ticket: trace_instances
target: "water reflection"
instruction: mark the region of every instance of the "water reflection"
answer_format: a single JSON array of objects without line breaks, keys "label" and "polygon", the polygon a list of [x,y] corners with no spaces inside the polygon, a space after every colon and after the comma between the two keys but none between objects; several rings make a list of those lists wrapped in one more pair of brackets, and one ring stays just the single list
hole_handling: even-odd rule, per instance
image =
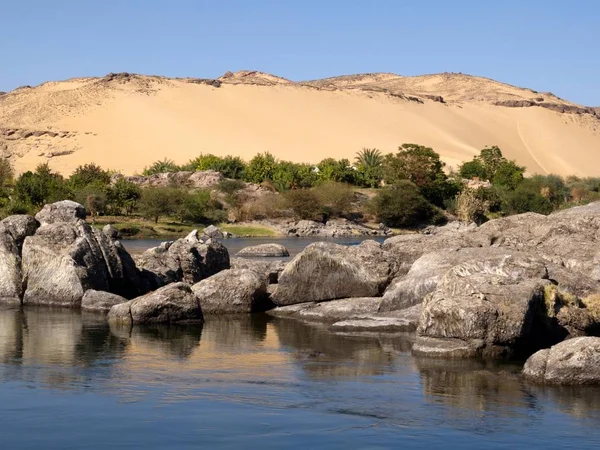
[{"label": "water reflection", "polygon": [[29,308],[24,310],[0,308],[0,382],[19,382],[31,387],[92,392],[101,395],[115,395],[121,402],[137,402],[156,397],[163,403],[215,400],[274,408],[315,409],[330,413],[372,418],[403,426],[427,423],[437,425],[469,426],[488,433],[517,426],[526,427],[542,421],[549,407],[571,417],[582,418],[597,425],[599,421],[600,388],[542,388],[526,384],[519,375],[520,367],[477,361],[451,361],[411,357],[412,335],[371,335],[333,334],[324,326],[262,315],[227,317],[209,317],[203,326],[110,327],[103,315],[60,309]]}]

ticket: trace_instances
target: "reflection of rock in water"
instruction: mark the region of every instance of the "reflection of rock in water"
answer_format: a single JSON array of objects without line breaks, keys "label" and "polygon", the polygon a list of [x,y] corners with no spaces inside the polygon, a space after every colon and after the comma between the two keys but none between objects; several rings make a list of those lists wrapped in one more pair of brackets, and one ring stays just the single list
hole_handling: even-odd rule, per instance
[{"label": "reflection of rock in water", "polygon": [[202,324],[178,325],[161,324],[149,325],[137,325],[133,327],[120,325],[116,325],[111,323],[110,326],[111,335],[123,340],[130,340],[133,346],[142,346],[148,351],[152,351],[165,356],[172,356],[180,358],[188,358],[199,345],[202,333]]},{"label": "reflection of rock in water", "polygon": [[[90,315],[82,315],[76,310],[40,308],[25,308],[24,310],[14,309],[0,310],[0,361],[6,364],[4,376],[10,378],[32,380],[41,376],[37,381],[56,387],[65,386],[84,381],[84,377],[78,372],[78,368],[90,366],[100,360],[122,352],[126,342],[111,335],[104,316]],[[45,370],[35,370],[42,365]]]},{"label": "reflection of rock in water", "polygon": [[273,322],[281,344],[292,349],[294,358],[301,366],[309,376],[322,377],[348,377],[383,374],[391,370],[392,364],[397,352],[410,348],[412,335],[398,336],[347,334],[334,334],[328,331],[325,325],[303,323],[292,319],[276,318]]},{"label": "reflection of rock in water", "polygon": [[455,407],[484,412],[493,411],[510,411],[515,407],[529,408],[535,405],[535,399],[523,394],[523,382],[519,372],[519,367],[513,366],[500,366],[494,363],[475,360],[446,360],[423,358],[415,358],[416,365],[420,373],[423,386],[424,394]]},{"label": "reflection of rock in water", "polygon": [[578,418],[589,420],[591,425],[597,427],[600,423],[600,412],[599,408],[600,402],[600,387],[596,386],[541,386],[526,384],[527,393],[541,401],[547,398],[558,407],[558,409],[565,413]]},{"label": "reflection of rock in water", "polygon": [[210,315],[205,318],[203,343],[206,341],[211,343],[216,350],[232,351],[253,348],[259,343],[267,339],[267,325],[270,319],[268,316],[261,314],[255,314],[251,315],[219,316]]}]

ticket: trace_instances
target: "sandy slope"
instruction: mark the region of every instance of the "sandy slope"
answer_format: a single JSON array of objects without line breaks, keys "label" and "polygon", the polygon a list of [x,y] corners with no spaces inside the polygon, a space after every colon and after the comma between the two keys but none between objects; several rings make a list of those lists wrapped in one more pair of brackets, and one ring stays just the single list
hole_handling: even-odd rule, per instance
[{"label": "sandy slope", "polygon": [[514,101],[549,102],[560,107],[574,105],[548,94],[542,94],[481,78],[457,74],[443,74],[418,77],[402,77],[391,74],[371,74],[297,83],[267,74],[244,72],[222,77],[220,86],[213,81],[140,76],[89,78],[47,83],[34,88],[22,88],[0,97],[0,151],[12,159],[18,171],[27,170],[44,161],[66,174],[80,164],[93,161],[105,167],[131,174],[158,159],[171,158],[180,164],[201,153],[232,154],[248,159],[259,152],[270,151],[279,158],[297,161],[316,162],[327,156],[352,159],[361,147],[376,147],[386,152],[394,151],[403,142],[414,142],[432,146],[452,166],[469,159],[486,145],[499,145],[507,156],[527,166],[531,172],[588,175],[600,175],[600,118],[592,113],[563,113],[538,106],[522,107],[496,106],[498,102]]}]

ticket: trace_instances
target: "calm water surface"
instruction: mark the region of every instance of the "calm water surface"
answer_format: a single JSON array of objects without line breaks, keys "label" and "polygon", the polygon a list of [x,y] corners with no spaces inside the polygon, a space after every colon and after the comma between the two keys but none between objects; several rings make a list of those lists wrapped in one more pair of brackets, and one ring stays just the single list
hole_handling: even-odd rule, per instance
[{"label": "calm water surface", "polygon": [[331,334],[321,327],[261,315],[235,318],[209,318],[203,327],[162,327],[110,328],[102,316],[63,310],[39,309],[0,309],[0,444],[2,449],[78,449],[313,448],[459,448],[600,449],[600,388],[559,389],[539,388],[524,383],[518,374],[519,366],[417,359],[411,356],[412,335],[382,335],[360,336]]}]

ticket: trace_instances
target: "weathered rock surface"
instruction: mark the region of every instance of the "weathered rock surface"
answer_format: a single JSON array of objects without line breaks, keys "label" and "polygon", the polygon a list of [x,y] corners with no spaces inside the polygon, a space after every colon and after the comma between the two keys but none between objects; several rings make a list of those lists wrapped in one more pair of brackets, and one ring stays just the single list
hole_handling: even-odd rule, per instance
[{"label": "weathered rock surface", "polygon": [[114,306],[110,310],[108,316],[109,322],[124,325],[168,323],[203,323],[202,309],[199,302],[191,288],[188,284],[179,282],[170,284],[143,296]]},{"label": "weathered rock surface", "polygon": [[23,242],[26,237],[34,234],[39,224],[33,217],[24,215],[12,216],[0,221],[0,302],[9,303],[19,303],[23,294],[22,273],[21,269],[22,263],[22,246]]},{"label": "weathered rock surface", "polygon": [[354,297],[372,297],[381,296],[391,279],[395,276],[396,262],[392,253],[383,251],[380,245],[374,241],[364,241],[360,245],[352,246],[345,246],[331,243],[321,242],[310,245],[290,262],[280,276],[278,286],[272,297],[273,302],[279,306],[283,306],[314,301],[320,301]]},{"label": "weathered rock surface", "polygon": [[224,235],[222,231],[217,227],[213,225],[210,225],[203,230],[203,234],[206,238],[213,239],[219,239],[224,237]]},{"label": "weathered rock surface", "polygon": [[354,319],[377,313],[381,300],[379,297],[367,297],[365,298],[348,298],[323,302],[314,302],[297,304],[276,308],[268,311],[269,314],[280,317],[289,317],[312,321],[333,322],[350,319]]},{"label": "weathered rock surface", "polygon": [[544,384],[569,385],[600,384],[600,337],[580,337],[567,340],[547,349],[541,350],[531,356],[524,365],[523,374],[526,378],[534,382]]},{"label": "weathered rock surface", "polygon": [[118,241],[114,241],[98,230],[94,230],[81,218],[85,216],[85,211],[81,205],[70,201],[64,201],[50,205],[46,205],[36,217],[41,224],[34,234],[25,238],[22,249],[22,277],[25,288],[22,300],[23,304],[37,304],[79,307],[85,290],[92,289],[134,296],[139,292],[140,285],[137,269],[128,254]]},{"label": "weathered rock surface", "polygon": [[547,268],[542,259],[518,252],[489,248],[487,257],[456,265],[445,274],[438,288],[425,299],[418,329],[419,336],[414,349],[415,353],[442,355],[446,350],[448,357],[465,356],[503,357],[515,354],[529,354],[555,339],[560,340],[563,336],[555,336],[538,318],[545,316],[544,288],[549,285]]},{"label": "weathered rock surface", "polygon": [[107,312],[114,306],[128,301],[127,299],[118,295],[107,292],[90,289],[84,293],[81,303],[81,308],[86,310]]},{"label": "weathered rock surface", "polygon": [[332,324],[330,328],[332,331],[355,332],[373,332],[377,333],[386,332],[414,332],[417,328],[419,321],[421,310],[421,305],[417,305],[400,311],[396,311],[389,313],[380,313],[370,314],[352,319],[339,321]]},{"label": "weathered rock surface", "polygon": [[383,295],[383,300],[381,305],[380,312],[387,312],[405,309],[421,303],[426,295],[435,290],[445,273],[454,266],[462,262],[467,262],[471,260],[477,260],[489,254],[488,249],[474,248],[454,248],[426,253],[414,262],[407,274],[394,279]]},{"label": "weathered rock surface", "polygon": [[374,229],[366,227],[358,223],[345,219],[331,219],[325,223],[307,220],[295,221],[286,221],[269,222],[269,225],[274,227],[280,231],[284,235],[302,237],[308,236],[317,237],[340,237],[363,236],[385,236],[391,233],[386,229]]},{"label": "weathered rock surface", "polygon": [[43,225],[58,222],[74,223],[79,219],[84,220],[87,215],[85,209],[82,205],[70,200],[65,200],[50,204],[45,205],[40,212],[36,215],[36,219]]},{"label": "weathered rock surface", "polygon": [[257,312],[266,310],[269,306],[267,291],[267,281],[262,275],[254,271],[246,269],[228,269],[220,272],[193,285],[192,289],[202,308],[204,314],[233,314]]},{"label": "weathered rock surface", "polygon": [[274,243],[266,243],[254,246],[246,247],[238,252],[238,256],[253,257],[289,257],[289,252],[284,245]]},{"label": "weathered rock surface", "polygon": [[151,290],[170,283],[181,281],[193,284],[230,267],[229,255],[227,249],[217,241],[209,240],[204,242],[199,239],[197,231],[193,231],[185,238],[179,239],[173,242],[166,242],[157,247],[148,250],[136,257],[137,266],[142,272]]},{"label": "weathered rock surface", "polygon": [[230,258],[231,269],[247,269],[252,270],[262,275],[267,279],[269,284],[277,284],[279,277],[287,265],[287,262],[279,260],[274,260],[268,261],[236,257]]}]

